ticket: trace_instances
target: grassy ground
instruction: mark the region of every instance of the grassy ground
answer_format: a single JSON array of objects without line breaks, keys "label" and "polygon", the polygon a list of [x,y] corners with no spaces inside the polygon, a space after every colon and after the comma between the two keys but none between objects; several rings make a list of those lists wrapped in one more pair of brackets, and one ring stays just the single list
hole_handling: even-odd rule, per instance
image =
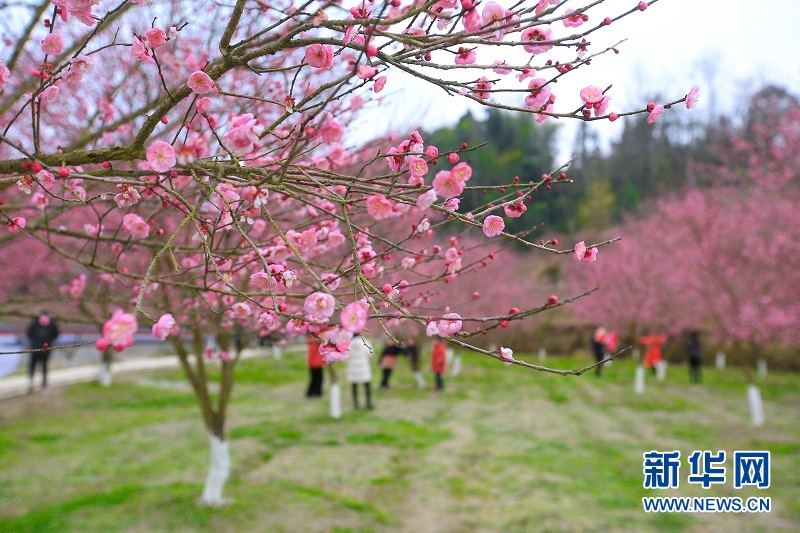
[{"label": "grassy ground", "polygon": [[[225,492],[235,502],[223,509],[199,508],[196,503],[206,471],[208,449],[195,402],[176,372],[127,379],[106,390],[91,384],[0,402],[0,531],[579,531],[800,531],[800,426],[800,377],[796,374],[771,374],[761,382],[768,422],[761,430],[749,426],[745,388],[740,371],[706,369],[704,386],[689,386],[684,368],[671,368],[666,383],[651,380],[643,396],[633,394],[633,363],[620,360],[604,371],[603,377],[562,377],[531,372],[467,354],[461,377],[447,377],[447,392],[441,395],[415,390],[407,366],[398,368],[391,391],[377,394],[375,412],[351,411],[348,390],[344,391],[345,414],[340,421],[329,420],[325,401],[304,399],[306,373],[302,356],[246,361],[240,365],[229,422],[233,467]],[[695,449],[772,451],[771,488],[733,490],[731,482],[706,490],[686,484],[686,456]],[[773,510],[767,514],[649,514],[642,511],[641,496],[771,496]],[[652,491],[643,489],[642,452],[675,449],[682,451],[681,489]],[[587,360],[549,358],[547,362],[563,367],[581,367]]]}]

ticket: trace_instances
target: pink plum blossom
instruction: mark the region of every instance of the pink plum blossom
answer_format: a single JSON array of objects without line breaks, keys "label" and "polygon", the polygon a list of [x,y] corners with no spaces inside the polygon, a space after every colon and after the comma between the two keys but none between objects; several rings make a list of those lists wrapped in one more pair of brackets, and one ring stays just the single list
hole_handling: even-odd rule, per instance
[{"label": "pink plum blossom", "polygon": [[688,94],[686,95],[685,106],[688,110],[689,109],[693,108],[697,103],[699,99],[700,94],[700,88],[697,86],[693,86],[690,90]]},{"label": "pink plum blossom", "polygon": [[99,4],[101,0],[50,0],[53,4],[60,8],[61,17],[63,22],[68,22],[70,14],[82,23],[88,26],[92,26],[95,22],[95,18],[92,12],[93,6]]},{"label": "pink plum blossom", "polygon": [[663,113],[664,109],[663,105],[658,104],[650,112],[646,120],[647,124],[653,124],[660,116]]},{"label": "pink plum blossom", "polygon": [[414,156],[409,156],[407,160],[410,172],[413,176],[417,177],[421,177],[425,175],[429,170],[428,164],[423,158]]},{"label": "pink plum blossom", "polygon": [[93,70],[94,66],[94,61],[90,56],[80,55],[72,60],[68,71],[64,76],[64,78],[68,84],[75,85],[79,83],[87,73]]},{"label": "pink plum blossom", "polygon": [[327,320],[335,312],[335,300],[333,296],[329,294],[320,292],[315,292],[306,297],[304,304],[305,311],[313,318],[317,320]]},{"label": "pink plum blossom", "polygon": [[501,217],[494,215],[490,215],[484,220],[483,227],[483,233],[488,237],[493,237],[499,235],[503,230],[505,226],[503,219]]},{"label": "pink plum blossom", "polygon": [[254,145],[259,142],[259,134],[263,129],[251,113],[234,116],[228,125],[228,130],[223,138],[223,142],[235,153],[239,155],[243,155],[251,151]]},{"label": "pink plum blossom", "polygon": [[581,25],[588,20],[588,16],[586,15],[575,13],[574,9],[567,9],[565,12],[566,17],[562,20],[565,27],[577,27]]},{"label": "pink plum blossom", "polygon": [[152,335],[159,340],[165,340],[168,335],[177,333],[177,324],[172,314],[166,313],[161,316],[152,328]]},{"label": "pink plum blossom", "polygon": [[194,71],[188,78],[187,85],[195,94],[205,94],[213,91],[216,87],[215,82],[211,79],[209,75],[202,71]]},{"label": "pink plum blossom", "polygon": [[504,205],[504,211],[505,215],[511,218],[518,218],[522,216],[527,210],[527,206],[521,201],[517,201],[510,204]]},{"label": "pink plum blossom", "polygon": [[172,145],[165,141],[159,141],[153,143],[148,149],[146,153],[146,158],[151,169],[156,172],[163,173],[167,172],[175,166],[176,162],[176,156]]},{"label": "pink plum blossom", "polygon": [[456,55],[455,64],[464,65],[470,64],[474,64],[476,60],[476,55],[475,51],[467,48],[461,47]]},{"label": "pink plum blossom", "polygon": [[10,71],[4,63],[0,60],[0,91],[4,90],[10,78]]},{"label": "pink plum blossom", "polygon": [[52,189],[55,186],[56,182],[54,175],[48,171],[43,169],[37,173],[37,179],[42,186],[43,187],[48,190]]},{"label": "pink plum blossom", "polygon": [[166,32],[162,29],[158,28],[152,28],[146,32],[144,37],[151,48],[157,48],[166,44],[167,40],[167,36]]},{"label": "pink plum blossom", "polygon": [[341,310],[341,327],[346,331],[356,334],[361,333],[366,328],[368,305],[365,301],[350,303]]},{"label": "pink plum blossom", "polygon": [[147,238],[149,234],[149,226],[145,220],[133,213],[124,215],[122,224],[124,229],[130,233],[133,238],[142,239]]},{"label": "pink plum blossom", "polygon": [[373,90],[375,93],[379,93],[383,90],[385,86],[387,81],[387,78],[384,74],[383,76],[379,76],[375,81],[374,83]]},{"label": "pink plum blossom", "polygon": [[154,64],[155,62],[154,58],[150,55],[146,47],[138,37],[134,36],[131,50],[133,57],[140,61],[145,61],[143,62]]},{"label": "pink plum blossom", "polygon": [[330,45],[325,45],[316,43],[309,46],[306,50],[304,61],[311,66],[318,69],[328,69],[332,66],[334,53],[333,47]]},{"label": "pink plum blossom", "polygon": [[588,249],[584,241],[580,241],[575,245],[574,250],[574,256],[576,260],[581,260],[587,263],[597,260],[595,259],[599,250],[595,247]]},{"label": "pink plum blossom", "polygon": [[599,102],[603,99],[603,94],[602,89],[594,85],[590,85],[583,88],[580,92],[580,96],[583,101],[588,104],[593,104]]},{"label": "pink plum blossom", "polygon": [[489,91],[492,89],[492,82],[484,76],[482,76],[475,85],[472,90],[473,94],[476,98],[483,99],[487,99],[491,96]]},{"label": "pink plum blossom", "polygon": [[511,365],[515,360],[513,356],[513,350],[501,346],[499,350],[501,358],[506,365]]},{"label": "pink plum blossom", "polygon": [[26,227],[27,220],[23,217],[16,217],[7,223],[7,228],[10,233],[17,233]]},{"label": "pink plum blossom", "polygon": [[501,75],[505,75],[509,74],[513,71],[505,66],[508,64],[504,61],[496,61],[492,64],[496,67],[493,70],[494,73]]},{"label": "pink plum blossom", "polygon": [[133,344],[133,334],[138,330],[138,324],[135,316],[129,313],[125,313],[122,309],[117,309],[113,313],[110,319],[104,323],[102,330],[102,336],[96,343],[97,349],[103,351],[111,347],[120,352]]},{"label": "pink plum blossom", "polygon": [[459,179],[450,171],[439,171],[436,175],[433,181],[433,187],[436,194],[441,197],[446,198],[452,198],[461,195],[465,186],[465,182]]},{"label": "pink plum blossom", "polygon": [[54,33],[49,34],[43,39],[41,48],[43,53],[47,55],[57,55],[61,53],[63,49],[64,44],[61,35]]},{"label": "pink plum blossom", "polygon": [[129,207],[138,203],[141,197],[141,195],[135,187],[127,184],[119,184],[117,187],[122,191],[114,196],[114,200],[119,208]]},{"label": "pink plum blossom", "polygon": [[367,198],[366,205],[368,214],[377,220],[381,220],[393,216],[393,205],[391,201],[387,199],[385,195],[381,194],[377,194]]},{"label": "pink plum blossom", "polygon": [[553,48],[554,44],[552,43],[536,44],[530,44],[530,42],[539,43],[552,40],[552,30],[548,27],[543,28],[539,27],[533,27],[523,31],[521,35],[521,41],[524,42],[523,49],[532,54],[540,54],[548,51]]},{"label": "pink plum blossom", "polygon": [[422,194],[418,196],[416,204],[418,208],[422,211],[426,210],[436,201],[437,197],[435,190],[431,189]]},{"label": "pink plum blossom", "polygon": [[250,284],[258,288],[265,290],[269,290],[271,286],[270,281],[270,276],[263,268],[260,271],[250,276]]},{"label": "pink plum blossom", "polygon": [[447,336],[452,335],[461,330],[462,326],[461,316],[456,313],[446,313],[437,323],[437,328],[439,336]]}]

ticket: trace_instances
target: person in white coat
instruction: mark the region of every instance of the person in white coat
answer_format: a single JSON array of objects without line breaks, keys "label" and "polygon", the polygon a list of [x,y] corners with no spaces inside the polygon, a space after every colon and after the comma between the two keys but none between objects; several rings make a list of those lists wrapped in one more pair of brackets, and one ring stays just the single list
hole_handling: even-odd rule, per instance
[{"label": "person in white coat", "polygon": [[371,394],[371,386],[372,374],[370,360],[372,353],[372,347],[361,335],[357,335],[350,341],[350,348],[345,370],[346,378],[351,385],[354,407],[357,411],[359,409],[358,390],[358,385],[363,383],[366,399],[366,405],[367,409],[373,409]]}]

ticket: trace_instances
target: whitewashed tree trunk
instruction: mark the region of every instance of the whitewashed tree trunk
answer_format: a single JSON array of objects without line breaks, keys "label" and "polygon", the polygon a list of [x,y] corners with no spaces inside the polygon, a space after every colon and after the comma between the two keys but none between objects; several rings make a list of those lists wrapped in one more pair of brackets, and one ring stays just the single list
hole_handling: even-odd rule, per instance
[{"label": "whitewashed tree trunk", "polygon": [[282,352],[280,347],[273,344],[272,349],[272,357],[275,359],[281,359],[282,357]]},{"label": "whitewashed tree trunk", "polygon": [[760,378],[763,378],[767,376],[767,364],[765,360],[760,358],[757,362],[757,373]]},{"label": "whitewashed tree trunk", "polygon": [[639,364],[636,368],[635,377],[635,392],[638,394],[643,394],[645,390],[645,370],[643,365]]},{"label": "whitewashed tree trunk", "polygon": [[416,380],[418,390],[419,389],[423,389],[425,386],[425,382],[424,378],[421,373],[421,372],[418,371],[413,373]]},{"label": "whitewashed tree trunk", "polygon": [[335,419],[340,419],[342,415],[341,398],[341,392],[339,383],[333,383],[330,387],[330,416]]},{"label": "whitewashed tree trunk", "polygon": [[212,434],[209,438],[211,451],[209,472],[199,504],[211,506],[220,506],[229,502],[221,497],[224,485],[230,473],[230,459],[228,442]]},{"label": "whitewashed tree trunk", "polygon": [[667,364],[667,362],[662,360],[656,366],[657,380],[661,381],[665,380],[666,376]]},{"label": "whitewashed tree trunk", "polygon": [[639,361],[640,357],[640,352],[638,348],[633,348],[632,352],[632,356],[634,361]]},{"label": "whitewashed tree trunk", "polygon": [[462,365],[461,356],[455,356],[453,362],[452,368],[452,372],[451,373],[454,377],[459,375],[461,371],[462,367]]},{"label": "whitewashed tree trunk", "polygon": [[763,404],[759,387],[752,383],[748,385],[748,401],[750,409],[752,424],[758,427],[763,426],[764,422],[764,413]]},{"label": "whitewashed tree trunk", "polygon": [[539,360],[542,361],[546,360],[547,354],[547,352],[545,348],[544,347],[540,347],[538,354],[539,356]]},{"label": "whitewashed tree trunk", "polygon": [[725,355],[725,354],[721,351],[716,354],[715,363],[717,369],[720,370],[724,369],[726,364]]},{"label": "whitewashed tree trunk", "polygon": [[99,383],[104,387],[111,387],[113,380],[113,375],[111,367],[111,364],[107,362],[103,362],[100,367],[99,374]]}]

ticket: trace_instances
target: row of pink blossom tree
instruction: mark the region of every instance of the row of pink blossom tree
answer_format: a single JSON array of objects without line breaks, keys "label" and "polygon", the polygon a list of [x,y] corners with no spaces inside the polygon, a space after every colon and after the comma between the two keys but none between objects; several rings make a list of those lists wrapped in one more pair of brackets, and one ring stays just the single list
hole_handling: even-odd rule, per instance
[{"label": "row of pink blossom tree", "polygon": [[800,252],[800,212],[796,209],[800,198],[800,107],[795,99],[771,89],[760,91],[754,100],[765,99],[744,124],[728,127],[712,152],[695,164],[694,172],[708,188],[692,189],[656,202],[638,219],[628,219],[620,229],[624,237],[595,269],[571,272],[575,287],[604,285],[587,304],[572,309],[580,317],[615,328],[632,336],[649,332],[665,332],[675,336],[691,330],[703,331],[716,341],[745,344],[750,350],[779,343],[800,347],[800,330],[795,326],[800,318],[800,273],[791,260]]},{"label": "row of pink blossom tree", "polygon": [[[468,348],[470,335],[564,304],[554,295],[491,315],[468,315],[439,289],[474,265],[492,262],[492,250],[513,243],[546,253],[570,255],[573,247],[539,242],[505,232],[505,217],[520,217],[530,196],[570,182],[560,168],[541,176],[508,177],[501,199],[468,212],[459,212],[459,195],[482,186],[469,165],[470,146],[429,146],[416,130],[364,145],[353,145],[352,125],[361,112],[382,103],[382,90],[400,88],[405,77],[414,77],[457,98],[529,114],[540,122],[556,117],[603,121],[644,112],[650,122],[678,102],[690,107],[697,101],[697,90],[665,104],[643,103],[638,109],[614,110],[610,91],[591,84],[577,94],[561,94],[556,106],[557,80],[588,67],[595,56],[612,52],[612,47],[592,44],[617,20],[647,10],[648,2],[634,2],[622,12],[606,13],[603,1],[526,0],[507,4],[461,0],[358,2],[237,0],[228,6],[212,1],[56,0],[3,4],[4,16],[15,21],[0,66],[0,215],[7,227],[3,247],[36,241],[61,258],[72,280],[59,281],[71,301],[100,297],[105,317],[97,348],[122,350],[131,345],[136,328],[146,324],[157,338],[171,340],[196,394],[212,444],[212,464],[202,501],[220,504],[229,462],[224,422],[239,354],[233,337],[246,332],[319,336],[326,361],[345,359],[352,335],[367,330],[393,336],[404,321]],[[214,397],[208,387],[207,356],[221,359],[221,391]],[[490,351],[473,349],[516,365],[565,373],[514,360],[512,347]],[[206,354],[205,336],[218,334],[223,350]],[[480,251],[465,256],[467,238],[484,238]],[[494,280],[486,269],[484,280],[514,286],[514,279]],[[37,275],[23,281],[37,285]]]}]

